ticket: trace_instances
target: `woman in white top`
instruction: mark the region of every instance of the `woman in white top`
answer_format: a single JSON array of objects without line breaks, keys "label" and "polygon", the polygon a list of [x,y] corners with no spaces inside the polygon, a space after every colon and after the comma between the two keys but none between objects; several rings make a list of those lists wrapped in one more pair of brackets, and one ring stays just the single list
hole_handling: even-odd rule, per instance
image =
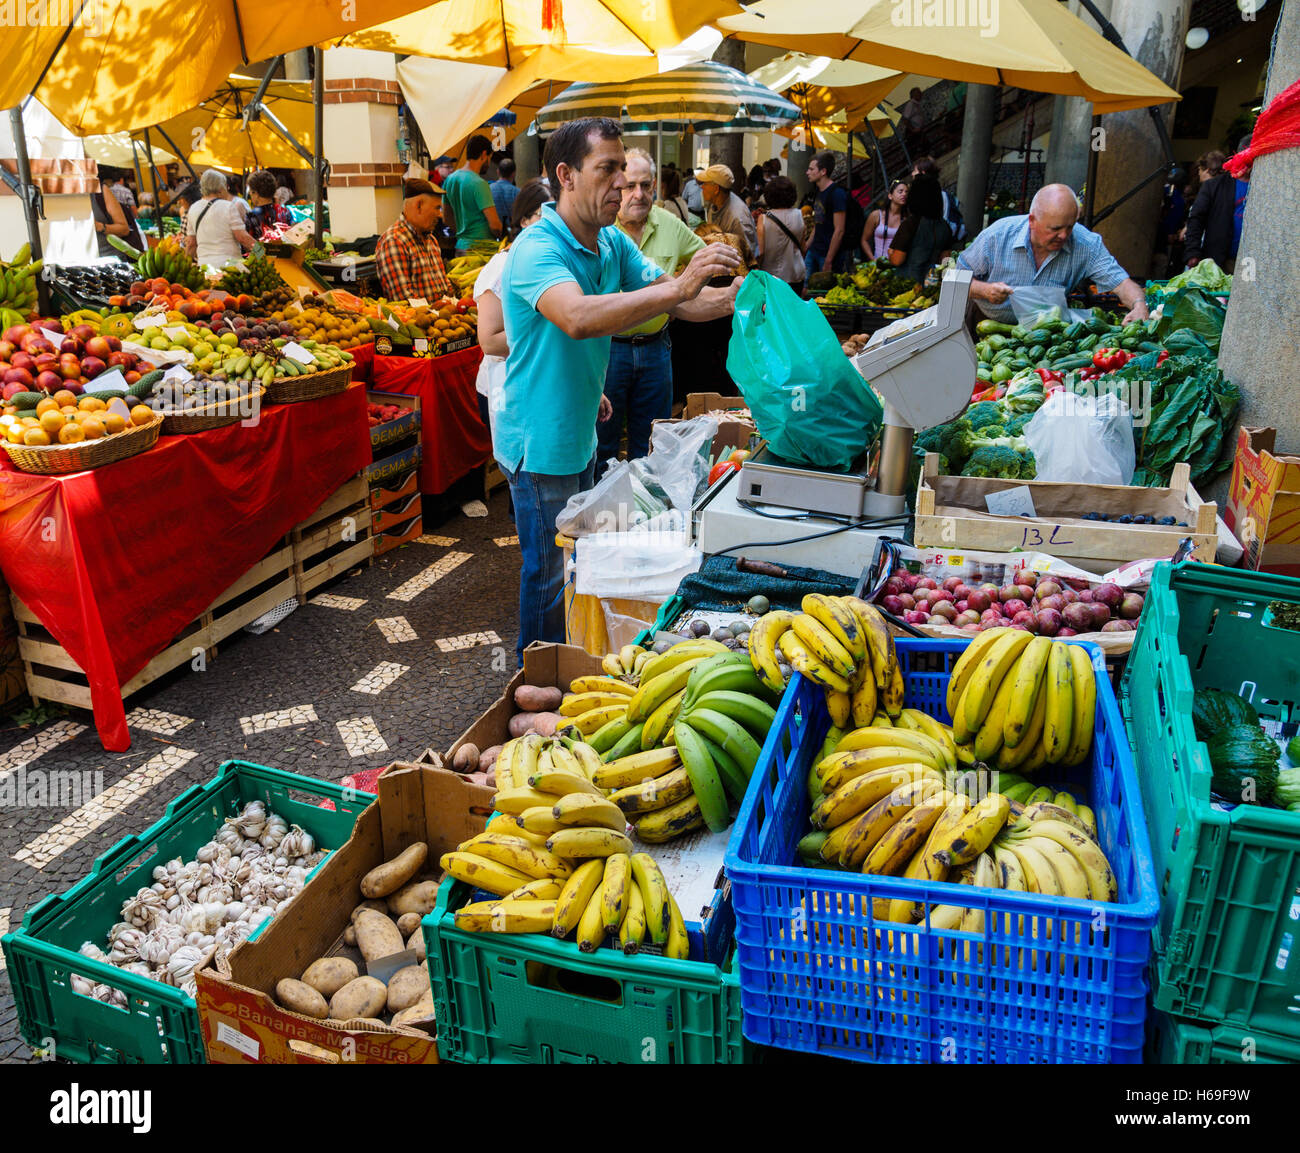
[{"label": "woman in white top", "polygon": [[873,210],[866,220],[861,243],[862,252],[870,259],[887,259],[892,241],[903,219],[903,211],[907,200],[908,184],[901,180],[896,180],[891,184],[884,208]]},{"label": "woman in white top", "polygon": [[805,240],[806,226],[802,213],[794,206],[797,194],[793,183],[785,176],[775,176],[765,184],[764,197],[767,208],[756,220],[759,253],[758,268],[784,281],[797,291],[801,291],[806,272],[802,246]]},{"label": "woman in white top", "polygon": [[[478,311],[477,337],[483,354],[476,382],[480,414],[485,426],[491,429],[490,413],[501,403],[501,388],[505,372],[505,362],[508,352],[500,293],[505,263],[509,253],[508,249],[494,255],[479,273],[475,281],[473,292]],[[539,178],[525,184],[520,190],[512,207],[510,232],[512,241],[523,229],[540,220],[543,205],[553,200],[549,186]]]},{"label": "woman in white top", "polygon": [[208,169],[200,179],[201,200],[191,206],[186,219],[186,249],[199,264],[220,268],[229,262],[240,259],[244,252],[252,249],[254,243],[234,203],[227,198],[228,190],[225,175],[214,169]]}]

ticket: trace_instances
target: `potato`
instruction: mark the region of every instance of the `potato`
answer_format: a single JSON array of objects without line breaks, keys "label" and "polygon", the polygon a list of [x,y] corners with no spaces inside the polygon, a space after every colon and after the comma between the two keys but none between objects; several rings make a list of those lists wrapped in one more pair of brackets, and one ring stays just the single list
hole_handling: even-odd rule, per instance
[{"label": "potato", "polygon": [[404,938],[409,936],[420,928],[421,918],[421,914],[414,912],[408,912],[400,915],[397,920],[397,926],[402,933]]},{"label": "potato", "polygon": [[394,1015],[390,1023],[396,1027],[425,1028],[424,1022],[429,1026],[425,1031],[431,1032],[435,1013],[435,1006],[432,999],[425,999]]},{"label": "potato", "polygon": [[454,771],[462,773],[476,772],[481,754],[478,746],[469,741],[459,747],[453,756],[452,765]]},{"label": "potato", "polygon": [[355,907],[350,915],[350,920],[354,922],[358,913],[364,909],[368,909],[378,912],[386,914],[387,907],[384,901],[379,899],[371,899],[362,902]]},{"label": "potato", "polygon": [[399,970],[388,981],[387,1006],[389,1011],[395,1013],[410,1007],[431,996],[431,988],[428,970],[422,965],[412,965]]},{"label": "potato", "polygon": [[427,956],[424,936],[421,928],[411,934],[406,943],[406,950],[414,950],[420,963],[426,962]]},{"label": "potato", "polygon": [[387,1001],[387,989],[384,983],[373,977],[363,976],[355,979],[337,991],[329,1001],[329,1016],[334,1019],[344,1021],[356,1018],[378,1018],[385,1009]]},{"label": "potato", "polygon": [[349,924],[344,933],[343,940],[345,945],[355,947],[357,943],[356,931],[354,924]]},{"label": "potato", "polygon": [[524,684],[516,688],[513,701],[520,710],[536,713],[557,710],[563,699],[563,691],[557,687],[539,687]]},{"label": "potato", "polygon": [[331,996],[349,982],[359,977],[359,970],[354,961],[345,957],[323,957],[313,962],[303,973],[301,980],[327,998]]},{"label": "potato", "polygon": [[393,921],[385,915],[369,910],[363,910],[354,922],[358,947],[367,962],[377,960],[402,951],[404,947],[402,935]]},{"label": "potato", "polygon": [[294,1012],[317,1019],[323,1019],[329,1015],[330,1008],[321,992],[309,984],[290,978],[285,978],[277,982],[275,993],[277,1001],[284,1007]]},{"label": "potato", "polygon": [[423,916],[432,911],[436,903],[438,890],[438,881],[420,881],[410,883],[388,898],[388,907],[390,915],[397,917],[410,912]]},{"label": "potato", "polygon": [[511,737],[521,737],[533,732],[546,737],[553,736],[558,727],[567,722],[567,719],[554,712],[521,712],[513,716],[508,723],[508,730]]},{"label": "potato", "polygon": [[429,847],[423,842],[415,842],[395,857],[367,873],[361,882],[360,889],[363,897],[372,898],[385,897],[395,892],[415,876],[426,860]]},{"label": "potato", "polygon": [[478,768],[480,772],[486,772],[494,766],[503,746],[498,744],[490,747],[480,753]]}]

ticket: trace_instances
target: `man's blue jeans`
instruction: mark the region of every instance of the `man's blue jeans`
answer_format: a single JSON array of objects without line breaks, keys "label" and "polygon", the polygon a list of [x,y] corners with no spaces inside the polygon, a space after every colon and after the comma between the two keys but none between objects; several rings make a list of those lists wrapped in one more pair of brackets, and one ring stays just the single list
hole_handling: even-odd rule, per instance
[{"label": "man's blue jeans", "polygon": [[[826,268],[824,253],[820,254],[810,250],[805,255],[805,269],[808,277]],[[839,273],[847,270],[849,253],[842,248],[836,255],[834,266],[830,271]]]},{"label": "man's blue jeans", "polygon": [[654,420],[671,418],[673,391],[671,340],[666,328],[658,340],[636,344],[616,339],[612,341],[604,392],[614,409],[611,419],[598,425],[597,471],[603,474],[605,463],[618,455],[623,428],[626,422],[629,460],[646,456],[650,450],[651,425]]},{"label": "man's blue jeans", "polygon": [[534,641],[564,643],[565,635],[563,553],[556,544],[556,519],[571,496],[593,486],[594,459],[581,473],[561,476],[502,469],[510,487],[522,561],[520,576],[518,664],[522,665],[522,651]]}]

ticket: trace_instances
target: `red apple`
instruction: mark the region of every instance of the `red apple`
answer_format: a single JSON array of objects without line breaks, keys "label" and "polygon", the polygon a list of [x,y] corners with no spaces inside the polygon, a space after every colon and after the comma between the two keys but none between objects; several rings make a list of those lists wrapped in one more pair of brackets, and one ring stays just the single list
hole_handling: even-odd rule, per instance
[{"label": "red apple", "polygon": [[95,336],[85,341],[85,354],[104,360],[113,351],[106,337]]},{"label": "red apple", "polygon": [[34,366],[37,371],[43,370],[57,366],[59,357],[52,353],[42,353],[34,358]]},{"label": "red apple", "polygon": [[84,351],[84,342],[74,337],[69,336],[65,338],[59,348],[60,354],[70,354],[80,356]]},{"label": "red apple", "polygon": [[1019,595],[1019,599],[1028,602],[1032,600],[1034,595],[1034,587],[1023,583],[1016,586]]},{"label": "red apple", "polygon": [[1002,607],[1003,614],[1014,620],[1020,613],[1028,610],[1028,605],[1025,600],[1018,598],[1014,598],[1010,600],[1003,602]]},{"label": "red apple", "polygon": [[887,612],[895,616],[899,616],[906,611],[902,603],[897,594],[888,594],[881,599],[881,607]]},{"label": "red apple", "polygon": [[18,351],[13,354],[10,359],[10,363],[12,367],[33,370],[35,366],[34,356],[26,351]]},{"label": "red apple", "polygon": [[41,336],[29,334],[22,343],[23,349],[33,355],[43,352],[52,352],[56,351],[53,343]]},{"label": "red apple", "polygon": [[987,590],[980,588],[970,592],[967,598],[969,608],[978,612],[982,613],[990,609],[993,598]]},{"label": "red apple", "polygon": [[107,364],[101,359],[94,356],[87,356],[81,363],[81,367],[84,374],[87,379],[93,379],[105,371]]},{"label": "red apple", "polygon": [[21,346],[22,339],[33,331],[29,325],[15,325],[5,330],[1,337],[5,342],[17,346]]},{"label": "red apple", "polygon": [[91,326],[87,324],[80,324],[73,327],[70,331],[69,335],[75,337],[84,343],[97,335],[95,329]]},{"label": "red apple", "polygon": [[1039,632],[1038,622],[1034,614],[1027,609],[1015,613],[1012,619],[1013,626],[1023,626],[1032,632]]},{"label": "red apple", "polygon": [[998,599],[1004,604],[1020,597],[1018,588],[1014,585],[1006,585],[998,590]]},{"label": "red apple", "polygon": [[970,610],[969,599],[963,598],[955,602],[958,613],[964,613]]},{"label": "red apple", "polygon": [[955,601],[967,600],[972,590],[971,587],[964,583],[960,583],[953,591]]},{"label": "red apple", "polygon": [[1058,629],[1057,637],[1068,637],[1078,635],[1078,630],[1075,629],[1068,626],[1063,626]]},{"label": "red apple", "polygon": [[124,371],[128,364],[128,359],[132,355],[123,351],[114,351],[109,353],[105,359],[107,366],[122,366]]},{"label": "red apple", "polygon": [[57,371],[64,380],[77,380],[81,377],[82,367],[79,361],[64,361],[59,364]]},{"label": "red apple", "polygon": [[55,371],[46,370],[40,373],[35,379],[35,387],[39,390],[53,393],[64,386],[64,378]]},{"label": "red apple", "polygon": [[31,373],[25,368],[11,367],[4,372],[3,380],[5,384],[19,383],[25,386],[25,390],[30,390],[34,383]]},{"label": "red apple", "polygon": [[1054,609],[1040,608],[1037,615],[1038,623],[1038,631],[1040,635],[1049,636],[1058,635],[1062,625],[1062,620],[1060,612]]},{"label": "red apple", "polygon": [[910,593],[899,594],[898,599],[904,610],[911,610],[916,608],[917,602],[916,598]]},{"label": "red apple", "polygon": [[998,625],[1003,623],[1004,619],[999,611],[990,608],[981,614],[980,618],[981,624]]},{"label": "red apple", "polygon": [[1033,587],[1037,585],[1038,579],[1038,575],[1036,571],[1031,569],[1023,568],[1016,571],[1014,575],[1015,582],[1019,585],[1026,585]]},{"label": "red apple", "polygon": [[0,360],[7,361],[17,349],[17,345],[8,341],[0,341]]},{"label": "red apple", "polygon": [[944,579],[941,586],[946,591],[953,592],[963,583],[961,578],[957,576],[951,576]]},{"label": "red apple", "polygon": [[916,583],[916,588],[934,589],[939,588],[938,584],[933,578],[927,577],[919,577]]},{"label": "red apple", "polygon": [[105,338],[108,343],[110,351],[119,351],[122,347],[122,342],[117,336],[109,336]]},{"label": "red apple", "polygon": [[11,400],[15,396],[24,391],[28,391],[28,387],[20,381],[9,381],[5,380],[2,387],[0,387],[0,396],[6,402]]},{"label": "red apple", "polygon": [[1048,580],[1037,584],[1034,595],[1037,599],[1041,600],[1048,596],[1060,593],[1063,587],[1056,581]]},{"label": "red apple", "polygon": [[931,617],[946,620],[951,623],[955,620],[958,614],[952,602],[945,600],[932,605],[931,612]]}]

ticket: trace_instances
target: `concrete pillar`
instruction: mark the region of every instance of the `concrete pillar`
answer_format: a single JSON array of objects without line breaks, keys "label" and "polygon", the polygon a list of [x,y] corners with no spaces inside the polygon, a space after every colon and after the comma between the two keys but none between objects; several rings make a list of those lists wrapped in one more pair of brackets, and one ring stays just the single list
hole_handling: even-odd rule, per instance
[{"label": "concrete pillar", "polygon": [[310,81],[310,49],[304,49],[284,54],[283,79],[298,81]]},{"label": "concrete pillar", "polygon": [[397,114],[402,98],[396,75],[396,57],[390,53],[352,49],[330,49],[324,52],[324,152],[332,167],[328,197],[331,233],[347,240],[382,233],[400,214],[402,205],[401,184],[405,166],[399,160],[396,147]]},{"label": "concrete pillar", "polygon": [[[1178,89],[1191,0],[1114,0],[1110,20],[1135,59],[1171,87]],[[1094,206],[1103,209],[1130,190],[1136,182],[1161,167],[1164,161],[1158,135],[1147,109],[1105,115],[1100,122],[1105,134],[1098,142],[1100,147]],[[1157,179],[1100,222],[1097,228],[1115,259],[1137,280],[1149,275],[1163,184]],[[1167,129],[1172,125],[1174,104],[1159,108]]]},{"label": "concrete pillar", "polygon": [[967,87],[964,109],[962,138],[959,156],[957,196],[970,237],[979,231],[984,215],[987,192],[994,122],[999,106],[1000,95],[998,87],[971,83]]},{"label": "concrete pillar", "polygon": [[[743,134],[729,133],[709,136],[709,164],[726,164],[734,171],[739,189],[745,178],[746,172],[743,166]],[[743,73],[745,69],[745,43],[735,39],[724,39],[712,56],[713,60],[737,69]]]},{"label": "concrete pillar", "polygon": [[[1045,183],[1064,183],[1079,193],[1086,181],[1093,114],[1091,102],[1081,97],[1056,96],[1053,101],[1053,112],[1049,140],[1045,162]],[[1092,28],[1097,26],[1090,14],[1078,4],[1077,0],[1070,0],[1069,10]],[[1093,0],[1102,14],[1109,18],[1113,0]]]},{"label": "concrete pillar", "polygon": [[[1282,149],[1257,159],[1252,168],[1241,240],[1219,358],[1220,368],[1242,389],[1240,423],[1251,427],[1270,426],[1277,429],[1277,453],[1300,453],[1300,406],[1296,402],[1294,373],[1300,334],[1300,318],[1289,301],[1294,286],[1300,282],[1300,251],[1294,241],[1294,225],[1300,206],[1300,149]],[[1300,77],[1300,5],[1293,0],[1283,6],[1278,20],[1263,107]],[[1230,473],[1225,473],[1210,496],[1223,501]]]},{"label": "concrete pillar", "polygon": [[541,175],[542,139],[540,135],[528,135],[526,130],[515,137],[512,143],[513,155],[516,166],[516,183],[520,188],[528,181]]}]

